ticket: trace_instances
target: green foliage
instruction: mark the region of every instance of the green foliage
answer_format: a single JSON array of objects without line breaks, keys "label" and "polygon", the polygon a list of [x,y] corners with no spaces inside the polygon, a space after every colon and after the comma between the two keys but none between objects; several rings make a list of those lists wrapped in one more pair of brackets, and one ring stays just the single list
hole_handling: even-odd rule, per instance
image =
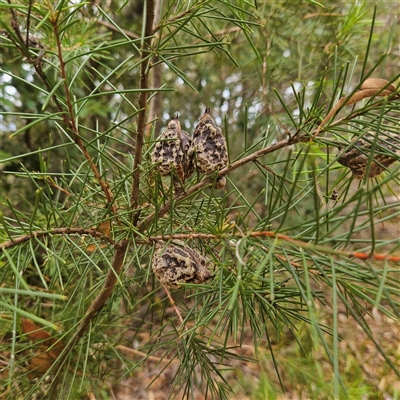
[{"label": "green foliage", "polygon": [[[197,1],[77,3],[64,0],[56,3],[0,0],[1,24],[0,84],[2,201],[0,259],[2,390],[8,398],[88,398],[107,398],[119,381],[139,380],[148,363],[156,364],[149,391],[169,372],[171,397],[229,398],[230,392],[243,390],[255,398],[278,398],[279,391],[296,392],[315,398],[361,398],[371,388],[356,357],[351,372],[343,366],[341,313],[353,320],[386,363],[387,373],[399,377],[396,354],[384,347],[371,328],[370,315],[398,321],[399,309],[399,187],[400,151],[398,83],[400,77],[393,47],[399,29],[394,20],[387,24],[386,10],[371,9],[370,4],[303,1],[299,7],[290,2]],[[223,190],[214,189],[217,174],[207,177],[196,174],[186,181],[184,194],[175,194],[171,179],[159,175],[149,156],[162,127],[178,110],[182,127],[191,133],[204,106],[209,105],[228,142],[230,163],[222,172],[229,182]],[[199,284],[183,284],[179,290],[162,288],[150,268],[156,244],[183,241],[207,257],[212,280]],[[369,132],[377,133],[367,154],[369,171],[376,153],[398,160],[375,177],[358,180],[337,160]],[[376,93],[351,106],[345,104],[331,120],[321,123],[340,98],[356,93],[368,77],[386,78],[395,88],[385,98]],[[230,373],[260,360],[259,381],[251,387],[244,372],[237,383]],[[287,342],[298,357],[289,356],[283,349]],[[248,345],[255,351],[250,357],[239,351]],[[26,318],[38,328],[32,332],[26,329]],[[384,389],[394,397],[395,385]],[[395,150],[384,147],[393,139]]]}]

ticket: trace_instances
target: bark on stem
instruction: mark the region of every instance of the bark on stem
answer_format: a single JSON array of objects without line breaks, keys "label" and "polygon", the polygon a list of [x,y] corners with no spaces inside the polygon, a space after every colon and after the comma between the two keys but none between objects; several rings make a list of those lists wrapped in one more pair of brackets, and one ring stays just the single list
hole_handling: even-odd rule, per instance
[{"label": "bark on stem", "polygon": [[7,241],[0,244],[0,253],[5,249],[11,248],[26,242],[34,238],[38,238],[51,235],[88,235],[97,238],[99,238],[111,244],[116,243],[113,239],[101,232],[95,229],[75,228],[53,228],[53,229],[41,231],[34,231],[27,235],[19,236]]},{"label": "bark on stem", "polygon": [[74,141],[80,149],[88,161],[92,171],[100,185],[105,195],[107,203],[110,207],[113,214],[117,216],[117,210],[113,199],[113,195],[107,182],[102,179],[98,169],[97,168],[79,135],[73,110],[70,90],[68,85],[66,72],[65,69],[65,64],[63,59],[63,55],[58,26],[58,20],[52,21],[54,33],[56,38],[58,52],[58,56],[60,64],[60,72],[64,82],[64,86],[66,94],[66,101],[68,109],[69,117],[67,124],[73,134]]},{"label": "bark on stem", "polygon": [[[116,249],[112,263],[112,268],[108,273],[101,292],[97,296],[87,310],[81,322],[61,354],[57,359],[51,368],[53,371],[60,372],[65,360],[81,337],[82,337],[93,319],[104,305],[112,293],[113,291],[119,275],[123,267],[123,263],[128,245],[128,241],[124,239],[121,243],[115,244],[115,249]],[[52,383],[49,389],[48,396],[53,399],[57,399],[58,394],[56,390],[59,383],[59,380],[62,375],[58,375],[56,379]]]},{"label": "bark on stem", "polygon": [[[146,123],[146,116],[148,93],[146,90],[140,92],[138,101],[140,110],[138,114],[137,132],[135,148],[135,156],[133,170],[133,180],[131,192],[131,209],[135,209],[138,208],[138,204],[140,187],[140,166],[142,162],[142,152]],[[140,89],[148,89],[149,71],[149,65],[151,58],[149,58],[149,54],[151,45],[151,36],[153,33],[154,11],[154,0],[147,0],[146,20],[145,21],[145,32],[144,34],[146,38],[143,43],[142,52],[142,61],[140,75]],[[133,219],[133,223],[136,227],[139,217],[139,212],[135,212]]]}]

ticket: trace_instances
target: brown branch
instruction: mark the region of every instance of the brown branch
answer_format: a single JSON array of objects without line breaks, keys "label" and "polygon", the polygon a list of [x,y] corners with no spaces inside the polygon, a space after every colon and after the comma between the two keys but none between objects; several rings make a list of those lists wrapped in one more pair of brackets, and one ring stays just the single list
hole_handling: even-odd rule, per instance
[{"label": "brown branch", "polygon": [[[142,160],[142,153],[146,124],[146,115],[148,94],[148,90],[141,90],[138,101],[140,110],[137,119],[137,131],[135,147],[135,155],[133,169],[133,180],[131,192],[131,208],[134,209],[138,208],[138,203],[140,187],[140,167]],[[142,49],[142,58],[140,74],[140,82],[139,89],[148,89],[150,53],[151,37],[153,29],[154,13],[154,0],[149,0],[145,3],[147,4],[146,24],[144,33],[145,37]],[[136,226],[138,222],[140,210],[133,215],[133,225]]]},{"label": "brown branch", "polygon": [[377,254],[353,251],[355,252],[348,252],[339,250],[335,250],[325,246],[319,245],[293,238],[289,236],[272,231],[255,231],[245,234],[241,233],[231,234],[232,233],[219,235],[215,234],[197,233],[178,234],[155,236],[151,236],[146,239],[148,240],[137,240],[137,243],[150,244],[160,241],[195,239],[221,239],[224,237],[231,239],[231,238],[256,237],[266,237],[275,238],[302,248],[307,248],[311,250],[322,252],[344,257],[351,257],[363,260],[372,259],[378,261],[388,261],[398,263],[400,263],[400,256],[377,253]]},{"label": "brown branch", "polygon": [[[13,41],[20,50],[28,58],[30,57],[28,48],[25,44],[24,40],[21,33],[19,29],[18,19],[17,14],[13,7],[10,7],[10,10],[12,17],[11,25],[18,38],[20,42],[20,43],[24,45],[22,46],[18,43],[16,43]],[[11,0],[8,0],[8,5],[12,6]]]},{"label": "brown branch", "polygon": [[66,100],[69,116],[69,127],[72,131],[75,142],[82,152],[84,156],[88,161],[92,171],[100,185],[106,197],[107,205],[111,206],[111,210],[114,215],[117,215],[117,209],[113,198],[113,194],[107,182],[103,180],[97,168],[80,137],[78,131],[75,120],[71,98],[71,93],[68,84],[63,56],[58,27],[58,19],[52,19],[51,21],[57,45],[58,56],[60,64],[60,73],[64,83],[64,87],[66,94]]},{"label": "brown branch", "polygon": [[[79,340],[84,334],[88,328],[92,320],[106,303],[113,291],[119,275],[122,269],[125,256],[128,246],[128,240],[123,240],[123,241],[114,245],[115,249],[116,249],[112,263],[112,267],[109,271],[102,289],[87,310],[84,317],[61,354],[54,363],[51,369],[57,371],[61,368],[65,360]],[[56,379],[52,383],[49,389],[49,395],[52,396],[56,395],[56,389],[61,378],[59,374]]]},{"label": "brown branch", "polygon": [[29,0],[27,15],[26,24],[26,39],[25,44],[28,49],[29,45],[29,39],[30,21],[31,13],[32,9],[32,5],[33,1],[31,0]]},{"label": "brown branch", "polygon": [[[73,132],[76,137],[77,129],[73,111],[71,99],[71,94],[68,85],[65,67],[65,64],[63,58],[62,48],[60,40],[60,37],[58,29],[58,23],[57,19],[52,19],[51,22],[52,22],[54,34],[56,39],[57,47],[58,57],[60,64],[60,73],[62,80],[63,78],[64,87],[66,95],[66,101],[68,109],[69,117],[69,127]],[[79,147],[81,147],[78,142]]]},{"label": "brown branch", "polygon": [[81,235],[89,235],[93,237],[99,238],[109,243],[114,245],[115,241],[111,238],[103,233],[95,229],[73,228],[55,228],[50,230],[40,231],[35,231],[30,234],[17,237],[10,240],[6,242],[0,243],[0,253],[5,249],[11,248],[17,245],[19,245],[35,238],[38,238],[46,236],[59,235],[72,235],[76,234]]}]

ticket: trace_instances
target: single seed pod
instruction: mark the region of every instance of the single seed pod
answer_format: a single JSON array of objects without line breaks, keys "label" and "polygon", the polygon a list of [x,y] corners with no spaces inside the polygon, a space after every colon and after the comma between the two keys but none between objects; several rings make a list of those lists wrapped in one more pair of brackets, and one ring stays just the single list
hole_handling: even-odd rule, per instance
[{"label": "single seed pod", "polygon": [[172,175],[174,170],[177,176],[182,183],[194,173],[194,165],[193,161],[194,151],[192,145],[192,140],[187,132],[182,130],[176,114],[173,119],[169,122],[167,127],[159,137],[152,154],[152,162],[157,165],[157,169],[161,175]]},{"label": "single seed pod", "polygon": [[197,284],[202,283],[211,278],[211,274],[206,267],[206,259],[196,251],[185,245],[179,246],[170,243],[168,246],[164,247],[160,245],[153,258],[152,263],[152,269],[160,283],[168,287],[175,288],[179,288],[179,284],[184,283],[193,283]]},{"label": "single seed pod", "polygon": [[[400,156],[400,134],[396,134],[385,132],[381,132],[382,139],[378,139],[375,144],[375,138],[373,133],[369,133],[353,141],[351,147],[343,153],[340,156],[337,161],[341,164],[350,168],[355,179],[363,179],[367,171],[370,157],[373,156],[368,173],[368,177],[372,178],[377,176],[398,159],[389,153],[394,153]],[[374,154],[371,154],[371,150],[374,145]]]},{"label": "single seed pod", "polygon": [[[214,119],[210,113],[210,108],[206,107],[204,114],[201,117],[195,129],[193,137],[193,144],[195,151],[195,156],[197,169],[202,173],[207,175],[226,167],[228,164],[228,154],[226,142],[221,129],[216,124]],[[221,176],[217,180],[215,187],[217,188],[221,188],[225,186],[226,180],[225,176]]]}]

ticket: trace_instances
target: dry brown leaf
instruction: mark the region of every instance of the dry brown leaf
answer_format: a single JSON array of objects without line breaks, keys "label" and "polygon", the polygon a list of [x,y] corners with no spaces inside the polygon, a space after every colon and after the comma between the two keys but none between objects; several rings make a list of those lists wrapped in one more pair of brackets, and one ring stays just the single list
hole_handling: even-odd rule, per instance
[{"label": "dry brown leaf", "polygon": [[105,244],[95,245],[97,244],[91,244],[87,246],[86,250],[87,252],[91,252],[95,251],[98,247],[100,248],[104,248],[108,246]]},{"label": "dry brown leaf", "polygon": [[[102,233],[107,236],[110,236],[111,232],[111,222],[110,220],[106,220],[108,221],[101,222],[95,230]],[[107,247],[107,244],[103,244],[97,245],[95,243],[87,246],[86,250],[87,252],[91,252],[95,251],[98,247],[103,248]]]},{"label": "dry brown leaf", "polygon": [[380,78],[369,78],[365,80],[361,86],[361,90],[372,89],[382,89],[389,92],[388,94],[394,93],[396,89],[394,85],[389,83],[387,80]]},{"label": "dry brown leaf", "polygon": [[51,335],[45,330],[37,326],[31,321],[25,318],[21,318],[22,328],[24,333],[27,334],[28,338],[35,342],[41,341],[36,347],[35,355],[31,359],[29,363],[29,371],[30,369],[29,377],[32,378],[36,375],[45,373],[61,353],[65,347],[62,341],[51,337]]},{"label": "dry brown leaf", "polygon": [[369,78],[364,81],[360,87],[360,90],[356,91],[354,94],[343,97],[336,103],[318,127],[316,132],[313,136],[313,138],[317,136],[323,127],[342,107],[354,104],[360,101],[365,98],[376,96],[382,97],[387,96],[393,95],[396,90],[395,86],[391,84],[386,80],[381,78]]},{"label": "dry brown leaf", "polygon": [[47,348],[44,346],[39,346],[37,351],[36,351],[34,356],[30,359],[29,364],[29,369],[30,371],[28,375],[31,379],[37,375],[41,375],[46,372],[47,372],[55,360],[51,353],[52,352],[47,352]]},{"label": "dry brown leaf", "polygon": [[48,332],[44,330],[44,329],[37,326],[31,321],[25,318],[21,318],[22,327],[23,331],[30,339],[35,341],[49,339],[51,336]]},{"label": "dry brown leaf", "polygon": [[102,233],[107,236],[110,236],[111,230],[111,222],[110,220],[106,220],[106,221],[100,223],[96,229],[96,231],[98,231]]}]

